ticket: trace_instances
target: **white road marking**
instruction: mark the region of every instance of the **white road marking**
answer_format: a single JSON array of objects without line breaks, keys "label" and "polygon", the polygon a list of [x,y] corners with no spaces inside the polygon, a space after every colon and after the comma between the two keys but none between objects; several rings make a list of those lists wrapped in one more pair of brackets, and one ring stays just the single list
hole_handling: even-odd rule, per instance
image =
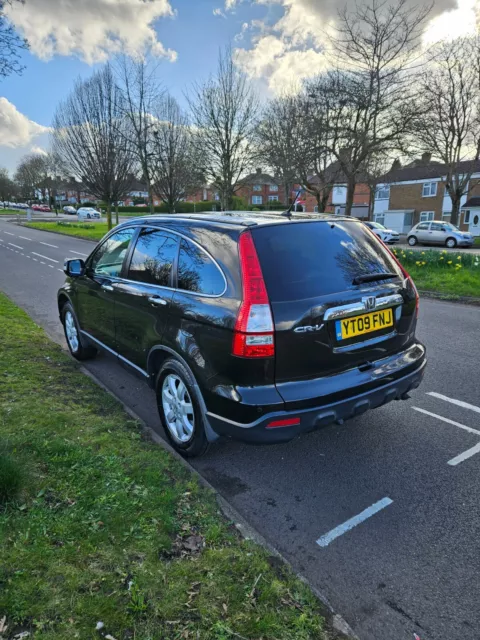
[{"label": "white road marking", "polygon": [[8,243],[9,245],[18,248],[16,249],[21,249],[21,250],[24,248],[12,243]]},{"label": "white road marking", "polygon": [[54,248],[59,248],[58,246],[51,244],[43,242],[40,241],[40,244]]},{"label": "white road marking", "polygon": [[386,497],[376,503],[375,503],[357,515],[348,520],[344,523],[336,527],[326,534],[322,536],[316,541],[319,546],[324,547],[328,546],[333,540],[342,535],[386,507],[394,501],[387,497]]},{"label": "white road marking", "polygon": [[31,259],[38,262],[38,259],[34,258]]},{"label": "white road marking", "polygon": [[31,241],[33,240],[27,237],[22,236],[18,236],[19,238]]},{"label": "white road marking", "polygon": [[15,237],[15,234],[5,231],[4,232],[5,234],[10,235],[14,237]]},{"label": "white road marking", "polygon": [[46,264],[46,263],[42,261],[39,262],[44,265]]},{"label": "white road marking", "polygon": [[31,253],[34,255],[38,256],[47,260],[49,260],[53,262],[58,263],[59,261],[37,253],[32,251]]},{"label": "white road marking", "polygon": [[32,256],[26,255],[26,256],[29,260],[31,257]]},{"label": "white road marking", "polygon": [[54,267],[55,266],[48,264],[50,265],[46,265],[53,269]]},{"label": "white road marking", "polygon": [[426,410],[416,407],[411,408],[416,411],[430,416],[445,422],[454,426],[456,426],[469,432],[480,436],[480,431],[476,430],[472,428],[457,422],[444,417]]},{"label": "white road marking", "polygon": [[86,257],[88,257],[88,254],[86,254],[76,251],[70,250],[68,251],[74,254],[79,255]]},{"label": "white road marking", "polygon": [[60,270],[60,272],[64,273],[63,270],[64,269],[58,269],[59,272]]},{"label": "white road marking", "polygon": [[454,399],[444,395],[434,392],[428,392],[427,395],[446,401],[461,407],[466,408],[475,412],[480,413],[480,407],[476,406],[460,400]]},{"label": "white road marking", "polygon": [[480,452],[480,443],[465,451],[452,459],[448,461],[448,465],[455,466],[467,459]]}]

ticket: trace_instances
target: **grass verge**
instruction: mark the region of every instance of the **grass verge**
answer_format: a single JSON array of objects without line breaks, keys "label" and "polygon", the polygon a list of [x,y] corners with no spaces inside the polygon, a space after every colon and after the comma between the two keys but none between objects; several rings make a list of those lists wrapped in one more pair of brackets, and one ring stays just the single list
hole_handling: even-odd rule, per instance
[{"label": "grass verge", "polygon": [[28,474],[20,498],[0,505],[0,539],[2,543],[0,570],[0,624],[5,615],[9,638],[26,631],[40,640],[89,639],[96,637],[96,623],[103,623],[102,634],[120,639],[194,639],[210,640],[251,639],[326,640],[320,604],[308,589],[283,564],[252,543],[241,539],[219,511],[214,494],[200,486],[196,478],[171,455],[142,436],[138,424],[126,415],[119,404],[79,371],[79,367],[7,298],[0,294],[0,439]]},{"label": "grass verge", "polygon": [[26,215],[26,213],[24,210],[14,209],[0,209],[0,216],[5,215],[5,216],[9,216],[21,214],[22,215]]},{"label": "grass verge", "polygon": [[24,226],[63,234],[76,237],[93,240],[100,240],[108,231],[107,223],[99,222],[97,223],[61,221],[56,222],[30,222],[25,224]]},{"label": "grass verge", "polygon": [[418,289],[447,295],[452,298],[464,297],[480,297],[480,256],[463,252],[452,252],[431,250],[421,251],[403,250],[396,247],[393,251],[413,278]]}]

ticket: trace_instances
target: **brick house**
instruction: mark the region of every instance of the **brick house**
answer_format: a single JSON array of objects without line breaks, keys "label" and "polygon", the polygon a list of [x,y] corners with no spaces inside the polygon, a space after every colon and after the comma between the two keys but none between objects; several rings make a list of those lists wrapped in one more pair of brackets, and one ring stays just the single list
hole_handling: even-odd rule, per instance
[{"label": "brick house", "polygon": [[[452,206],[451,200],[445,188],[446,166],[439,162],[432,161],[430,154],[426,153],[421,158],[403,167],[397,166],[390,171],[377,186],[373,211],[374,215],[374,220],[401,233],[406,233],[419,222],[434,220],[450,221]],[[480,195],[480,161],[472,168],[472,161],[464,161],[465,170],[474,171],[468,185],[468,190],[461,200],[461,211],[459,221],[460,229],[475,231],[471,229],[473,225],[465,205],[469,198]]]},{"label": "brick house", "polygon": [[257,168],[255,173],[250,174],[239,180],[235,195],[243,198],[247,201],[249,206],[270,205],[275,206],[275,203],[284,204],[286,200],[284,190],[279,181],[271,175],[262,172],[262,168]]}]

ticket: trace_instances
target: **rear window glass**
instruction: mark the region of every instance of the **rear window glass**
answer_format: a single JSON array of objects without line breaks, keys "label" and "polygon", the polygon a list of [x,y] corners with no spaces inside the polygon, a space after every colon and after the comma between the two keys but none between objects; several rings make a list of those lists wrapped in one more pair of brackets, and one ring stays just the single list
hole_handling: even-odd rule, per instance
[{"label": "rear window glass", "polygon": [[352,282],[356,277],[373,273],[393,272],[402,275],[392,256],[364,225],[354,221],[345,221],[328,223],[321,221],[258,227],[252,231],[270,298],[273,301],[285,301],[315,297],[357,288]]}]

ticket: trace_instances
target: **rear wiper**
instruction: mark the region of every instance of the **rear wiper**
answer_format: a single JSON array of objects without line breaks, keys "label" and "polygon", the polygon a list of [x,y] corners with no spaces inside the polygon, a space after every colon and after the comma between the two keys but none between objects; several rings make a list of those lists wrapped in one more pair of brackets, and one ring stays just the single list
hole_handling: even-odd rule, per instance
[{"label": "rear wiper", "polygon": [[378,273],[372,273],[358,276],[354,278],[353,283],[355,285],[364,283],[369,282],[389,279],[398,277],[398,274],[390,272],[382,272]]}]

